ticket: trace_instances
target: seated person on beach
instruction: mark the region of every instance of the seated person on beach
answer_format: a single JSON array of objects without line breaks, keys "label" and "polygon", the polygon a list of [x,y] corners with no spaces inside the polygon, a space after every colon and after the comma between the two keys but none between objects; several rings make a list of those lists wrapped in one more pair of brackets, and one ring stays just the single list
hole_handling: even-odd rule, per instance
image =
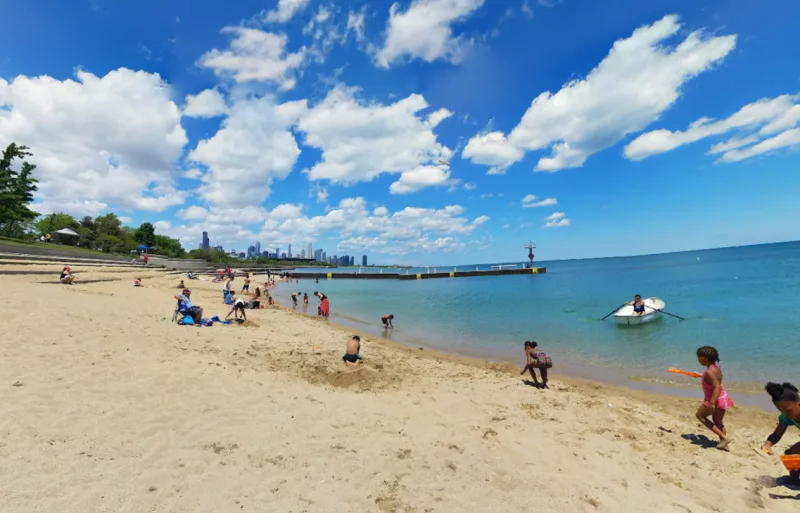
[{"label": "seated person on beach", "polygon": [[271,307],[274,303],[272,296],[268,294],[267,297],[268,303]]},{"label": "seated person on beach", "polygon": [[254,292],[253,297],[249,300],[248,305],[247,307],[251,309],[256,309],[260,307],[260,305],[261,291],[259,287],[257,287]]},{"label": "seated person on beach", "polygon": [[634,313],[638,315],[643,315],[645,312],[645,305],[640,295],[637,294],[633,302],[626,303],[629,305],[633,306]]},{"label": "seated person on beach", "polygon": [[394,315],[393,314],[389,314],[387,315],[383,315],[382,318],[382,323],[384,324],[385,328],[393,327],[392,320],[394,319]]},{"label": "seated person on beach", "polygon": [[177,288],[182,289],[186,288],[185,287],[184,280],[181,280]]},{"label": "seated person on beach", "polygon": [[298,305],[297,298],[300,294],[303,294],[300,292],[295,292],[291,294],[291,296],[293,303],[296,307],[297,303]]},{"label": "seated person on beach", "polygon": [[239,319],[239,315],[241,315],[241,320],[246,322],[246,315],[245,310],[246,304],[243,299],[239,298],[234,301],[232,307],[231,311],[227,314],[225,320],[228,320],[231,314],[234,314],[234,319]]},{"label": "seated person on beach", "polygon": [[75,278],[70,272],[72,267],[68,266],[65,266],[62,271],[60,275],[60,282],[66,284],[72,284]]},{"label": "seated person on beach", "polygon": [[[772,450],[773,446],[779,442],[790,426],[800,428],[800,394],[797,387],[789,383],[778,384],[769,382],[766,386],[765,389],[771,397],[774,405],[781,413],[778,419],[778,423],[774,431],[767,439],[762,448],[768,454],[773,454]],[[785,455],[800,455],[800,441],[785,451]],[[800,484],[800,470],[793,470],[789,472],[793,481]]]},{"label": "seated person on beach", "polygon": [[342,358],[346,365],[351,366],[357,366],[362,359],[360,355],[360,336],[353,336],[351,340],[348,341],[345,352]]},{"label": "seated person on beach", "polygon": [[534,384],[538,386],[539,383],[534,369],[539,369],[541,373],[543,388],[548,388],[548,369],[552,368],[552,361],[548,355],[538,348],[538,343],[534,341],[526,341],[524,345],[527,361],[526,365],[521,374],[530,371]]},{"label": "seated person on beach", "polygon": [[142,286],[142,282],[141,278],[137,278],[133,280],[133,286],[136,287],[140,287]]},{"label": "seated person on beach", "polygon": [[203,311],[201,307],[193,305],[190,299],[191,293],[190,289],[184,289],[180,295],[175,296],[175,299],[178,300],[178,310],[181,315],[191,317],[196,324],[199,324],[202,317]]}]

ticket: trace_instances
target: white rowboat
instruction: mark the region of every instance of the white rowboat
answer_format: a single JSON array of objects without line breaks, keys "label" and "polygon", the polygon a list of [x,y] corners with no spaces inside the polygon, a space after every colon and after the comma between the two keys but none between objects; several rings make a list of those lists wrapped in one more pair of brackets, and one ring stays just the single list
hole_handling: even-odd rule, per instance
[{"label": "white rowboat", "polygon": [[653,321],[659,318],[661,312],[665,307],[665,302],[656,297],[643,299],[645,306],[645,312],[641,314],[635,313],[632,305],[625,305],[618,309],[614,314],[615,319],[618,324],[629,325],[633,325],[642,324]]}]

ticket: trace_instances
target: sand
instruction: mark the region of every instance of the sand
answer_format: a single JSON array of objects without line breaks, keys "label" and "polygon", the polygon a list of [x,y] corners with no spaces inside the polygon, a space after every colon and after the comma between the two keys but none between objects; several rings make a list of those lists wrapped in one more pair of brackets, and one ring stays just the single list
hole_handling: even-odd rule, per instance
[{"label": "sand", "polygon": [[[101,276],[103,281],[66,286],[53,283],[43,276],[1,276],[3,328],[0,353],[0,511],[15,512],[523,512],[694,512],[797,511],[800,487],[787,486],[780,462],[755,451],[775,425],[777,413],[737,407],[728,414],[727,424],[734,441],[731,454],[716,450],[693,415],[699,401],[637,392],[589,382],[559,379],[557,360],[549,391],[527,386],[512,365],[482,364],[391,345],[375,337],[363,340],[364,365],[355,371],[344,368],[340,357],[350,333],[335,325],[278,308],[249,311],[246,326],[183,327],[170,323],[179,276],[141,271],[146,288],[132,288],[128,270],[74,268],[86,282]],[[227,314],[218,284],[192,280],[193,300],[205,308],[205,316]],[[797,441],[800,432],[788,432],[780,448]]]}]

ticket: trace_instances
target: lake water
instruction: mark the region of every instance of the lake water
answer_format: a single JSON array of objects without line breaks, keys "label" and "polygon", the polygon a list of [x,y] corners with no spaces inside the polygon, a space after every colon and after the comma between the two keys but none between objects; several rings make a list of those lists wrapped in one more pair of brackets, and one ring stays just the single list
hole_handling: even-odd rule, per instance
[{"label": "lake water", "polygon": [[[796,242],[634,257],[542,262],[536,266],[547,266],[547,274],[401,281],[383,280],[301,280],[299,285],[282,285],[272,292],[281,304],[291,305],[290,292],[319,290],[330,296],[332,320],[381,336],[380,315],[394,313],[396,327],[389,336],[398,342],[500,361],[524,362],[523,341],[536,340],[553,359],[556,367],[584,377],[659,384],[687,384],[691,381],[665,373],[667,366],[702,371],[694,356],[697,346],[712,345],[719,348],[727,386],[757,390],[767,380],[800,381],[800,312],[793,295],[800,290],[800,242]],[[656,296],[666,301],[666,310],[686,318],[684,322],[664,315],[659,321],[639,326],[617,326],[612,317],[603,322],[599,319],[638,293],[645,297]],[[312,297],[308,310],[315,314],[317,301]],[[439,272],[453,269],[439,266]],[[460,269],[476,269],[474,264]]]}]

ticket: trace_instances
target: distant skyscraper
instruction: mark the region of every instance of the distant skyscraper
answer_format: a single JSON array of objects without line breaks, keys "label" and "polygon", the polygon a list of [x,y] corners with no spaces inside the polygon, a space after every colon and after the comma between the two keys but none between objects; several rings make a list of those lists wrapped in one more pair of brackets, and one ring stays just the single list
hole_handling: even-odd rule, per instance
[{"label": "distant skyscraper", "polygon": [[354,256],[350,256],[350,258],[349,262],[350,266],[354,266],[355,264],[355,258]]},{"label": "distant skyscraper", "polygon": [[328,261],[328,259],[327,255],[325,251],[322,251],[321,254],[321,261],[326,262]]},{"label": "distant skyscraper", "polygon": [[286,253],[282,253],[281,256],[282,259],[286,259],[287,258],[287,254]]},{"label": "distant skyscraper", "polygon": [[301,252],[301,258],[305,259],[306,256],[305,249],[302,249]]},{"label": "distant skyscraper", "polygon": [[224,248],[221,246],[216,246],[215,245],[214,250],[220,252],[224,252]]},{"label": "distant skyscraper", "polygon": [[261,247],[260,242],[257,241],[254,246],[255,250],[255,256],[260,256],[261,252]]},{"label": "distant skyscraper", "polygon": [[208,235],[208,233],[204,231],[202,234],[202,239],[201,248],[204,250],[208,250],[210,247],[210,241]]},{"label": "distant skyscraper", "polygon": [[366,266],[368,265],[367,261],[368,263],[367,255],[362,255],[362,266]]},{"label": "distant skyscraper", "polygon": [[321,249],[317,249],[313,254],[313,258],[318,261],[322,261],[324,260],[323,256],[323,252]]},{"label": "distant skyscraper", "polygon": [[306,254],[311,258],[311,254],[312,255],[316,254],[312,252],[312,244],[308,242],[306,250]]},{"label": "distant skyscraper", "polygon": [[292,246],[293,245],[289,244],[287,254],[289,258],[292,258]]},{"label": "distant skyscraper", "polygon": [[280,252],[280,248],[278,248],[280,247],[276,248],[275,254],[275,258],[279,258]]},{"label": "distant skyscraper", "polygon": [[256,254],[255,251],[255,246],[249,246],[247,250],[247,258],[251,258],[252,257]]}]

